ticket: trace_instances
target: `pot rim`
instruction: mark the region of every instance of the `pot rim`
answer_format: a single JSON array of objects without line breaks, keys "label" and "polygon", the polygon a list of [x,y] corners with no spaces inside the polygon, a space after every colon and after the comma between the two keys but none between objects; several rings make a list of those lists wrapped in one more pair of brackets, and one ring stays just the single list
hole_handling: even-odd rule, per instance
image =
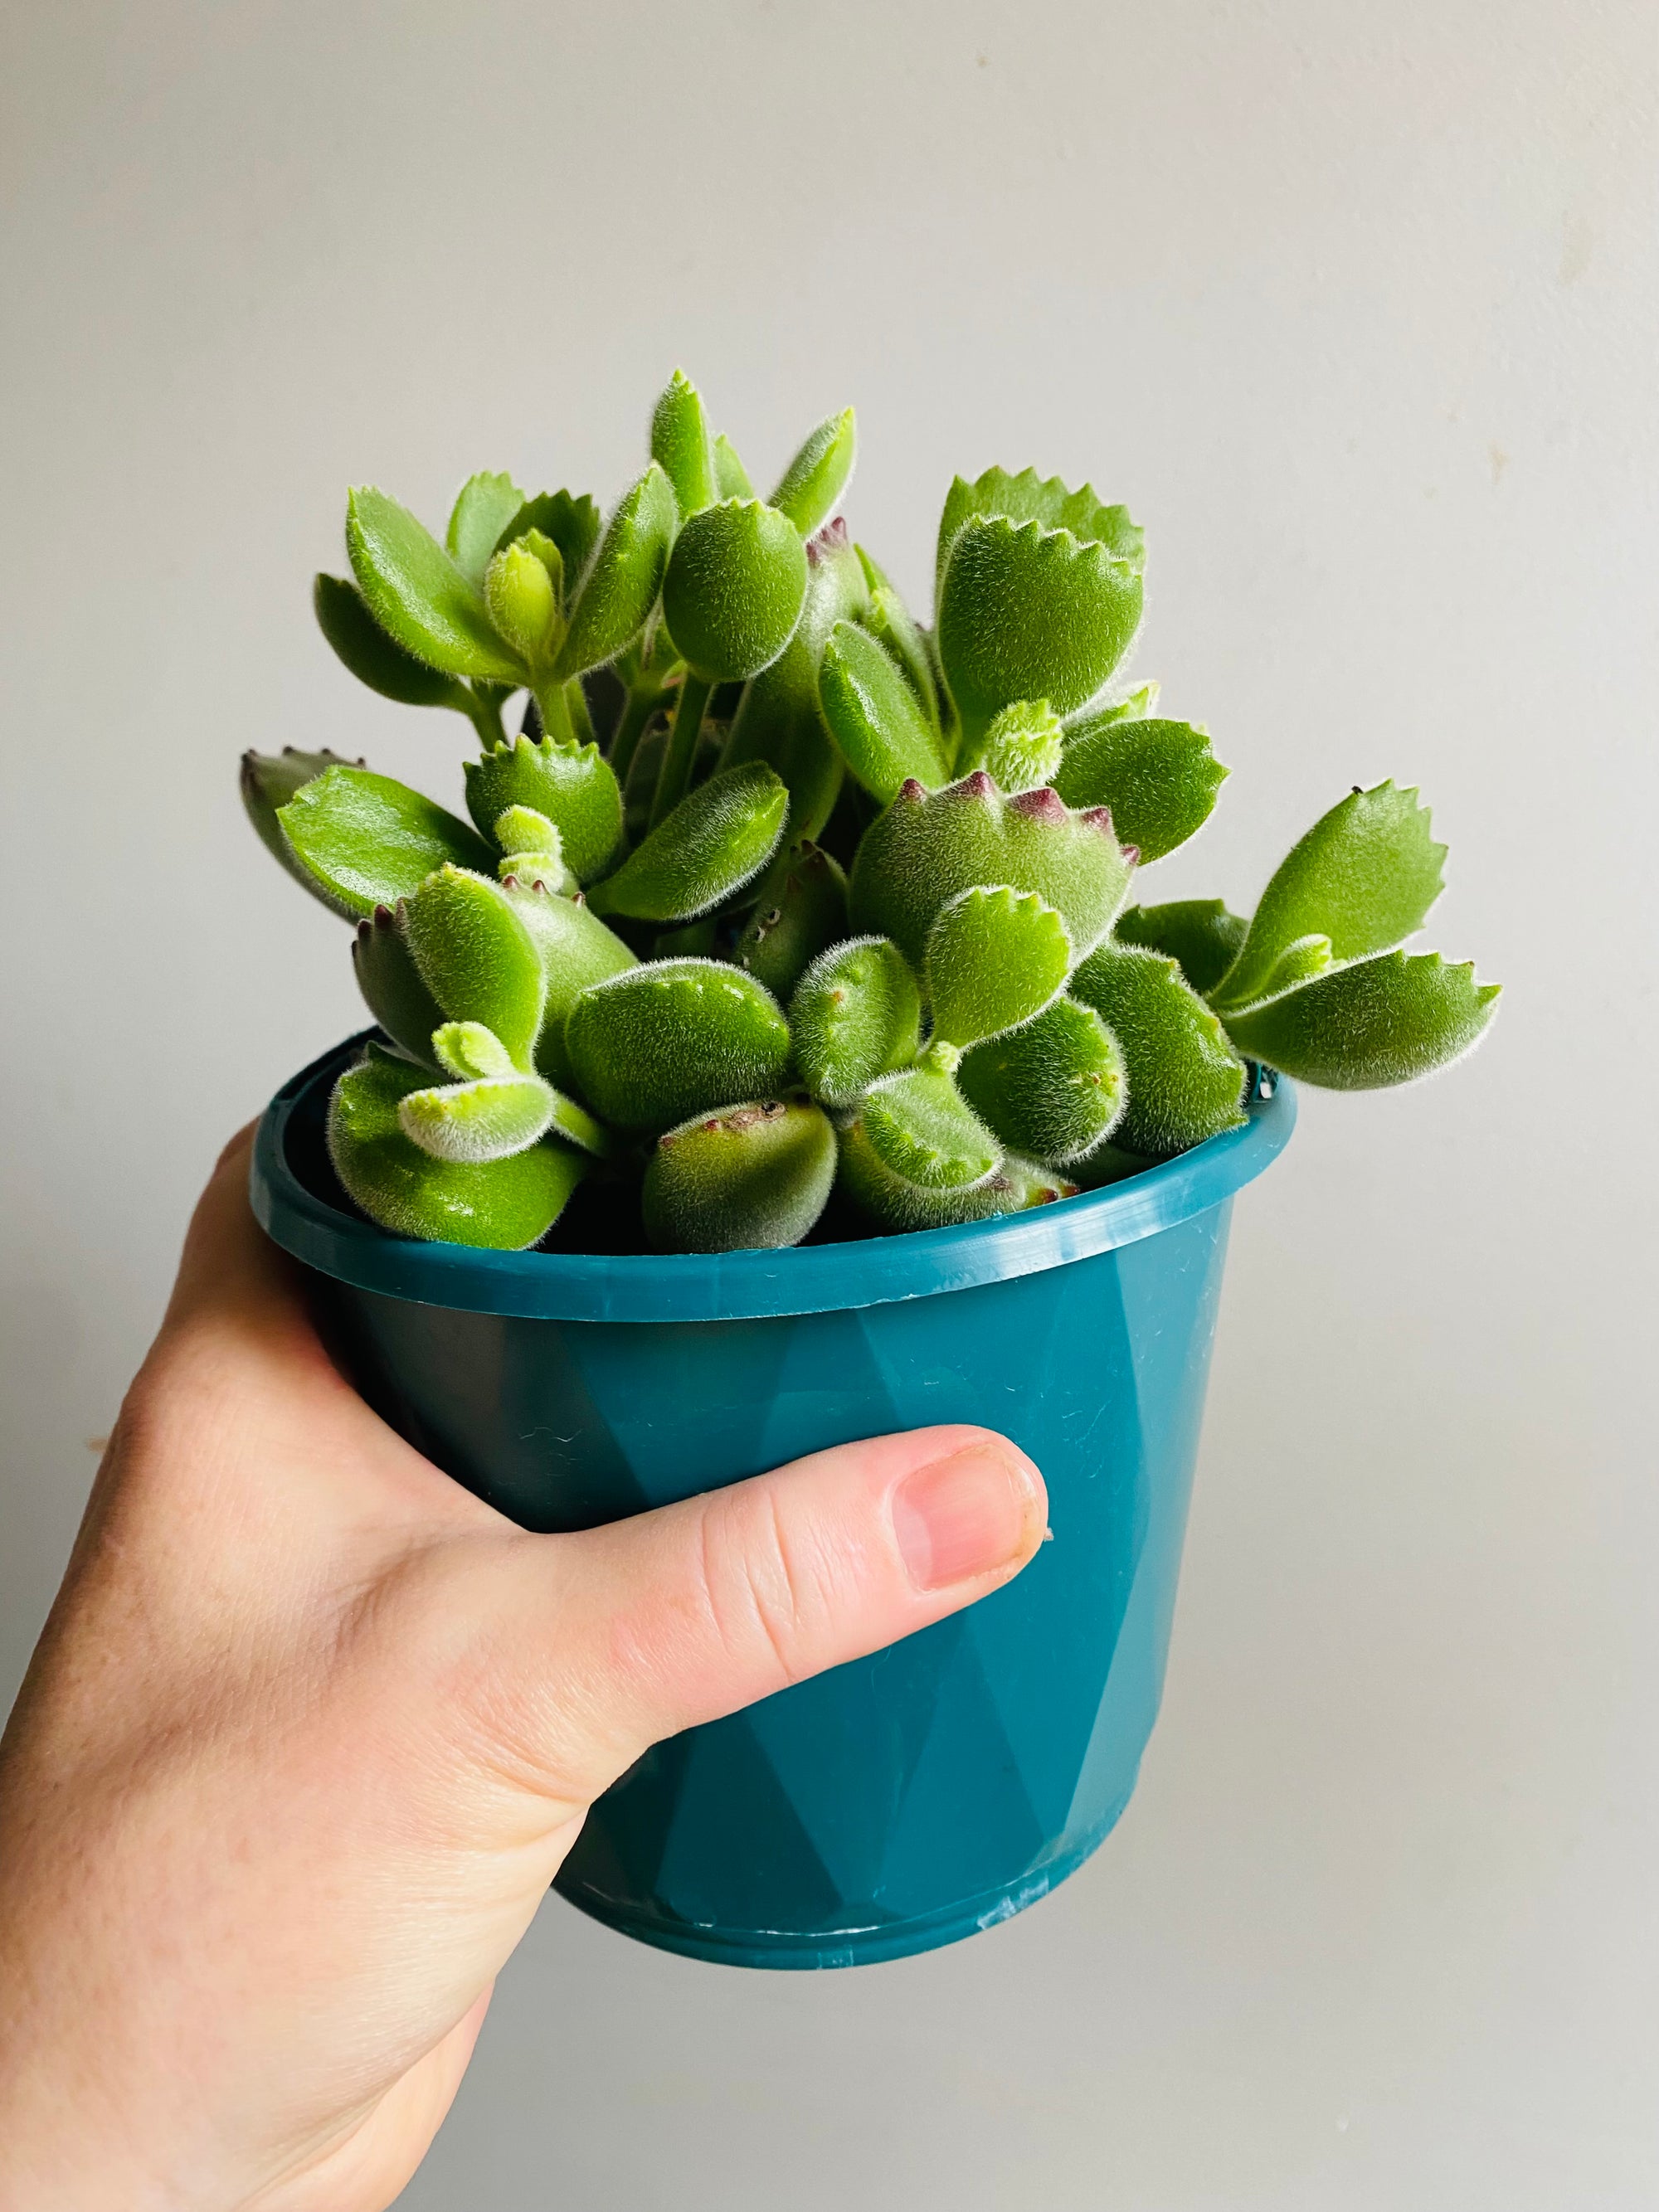
[{"label": "pot rim", "polygon": [[1109,1187],[992,1220],[821,1245],[720,1254],[599,1255],[489,1249],[402,1238],[346,1212],[307,1188],[289,1162],[289,1126],[301,1101],[378,1030],[366,1030],[325,1053],[281,1087],[261,1116],[249,1176],[254,1215],[275,1243],[308,1266],[359,1289],[430,1306],[528,1318],[640,1323],[722,1322],[851,1310],[998,1282],[1068,1264],[1153,1236],[1223,1203],[1266,1168],[1288,1142],[1297,1116],[1292,1085],[1280,1075],[1250,1100],[1246,1125]]}]

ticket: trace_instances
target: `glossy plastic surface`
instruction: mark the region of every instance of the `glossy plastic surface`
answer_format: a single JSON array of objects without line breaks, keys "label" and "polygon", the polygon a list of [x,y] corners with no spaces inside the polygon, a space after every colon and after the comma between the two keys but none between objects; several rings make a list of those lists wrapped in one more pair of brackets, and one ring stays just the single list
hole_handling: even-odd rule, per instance
[{"label": "glossy plastic surface", "polygon": [[596,1805],[556,1885],[569,1900],[621,1930],[665,1948],[741,1966],[814,1967],[896,1957],[949,1941],[1018,1911],[1070,1873],[1101,1841],[1127,1801],[1158,1703],[1233,1193],[1281,1149],[1295,1116],[1289,1086],[1253,1108],[1250,1126],[1125,1184],[999,1224],[712,1261],[488,1254],[398,1242],[353,1218],[329,1185],[318,1133],[337,1053],[288,1085],[263,1121],[252,1176],[255,1210],[276,1239],[319,1270],[319,1302],[367,1396],[437,1462],[518,1521],[540,1529],[592,1525],[734,1480],[824,1445],[928,1422],[979,1421],[1012,1435],[1044,1469],[1054,1539],[1006,1590],[911,1639],[655,1747]]}]

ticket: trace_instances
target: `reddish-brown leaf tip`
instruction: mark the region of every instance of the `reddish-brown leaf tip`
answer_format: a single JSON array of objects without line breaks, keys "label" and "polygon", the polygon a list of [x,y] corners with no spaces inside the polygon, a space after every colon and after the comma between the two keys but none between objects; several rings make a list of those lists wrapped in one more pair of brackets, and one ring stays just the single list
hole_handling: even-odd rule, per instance
[{"label": "reddish-brown leaf tip", "polygon": [[1068,818],[1068,811],[1063,801],[1052,787],[1042,786],[1015,794],[1009,801],[1010,806],[1035,820],[1056,823],[1063,822]]}]

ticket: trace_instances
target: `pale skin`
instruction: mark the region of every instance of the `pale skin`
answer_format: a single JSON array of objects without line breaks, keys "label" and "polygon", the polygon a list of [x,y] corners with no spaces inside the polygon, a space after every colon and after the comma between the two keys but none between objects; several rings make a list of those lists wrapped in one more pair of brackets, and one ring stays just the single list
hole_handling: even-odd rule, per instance
[{"label": "pale skin", "polygon": [[1047,1520],[1041,1475],[1012,1444],[985,1430],[940,1427],[836,1449],[705,1498],[580,1535],[527,1535],[453,1483],[378,1419],[333,1367],[309,1324],[293,1277],[247,1211],[248,1132],[228,1148],[197,1210],[165,1323],[124,1405],[59,1595],[0,1749],[0,2205],[41,2212],[375,2212],[405,2185],[445,2115],[473,2049],[495,1977],[523,1934],[595,1797],[652,1742],[908,1633],[1000,1588],[1033,1556]]}]

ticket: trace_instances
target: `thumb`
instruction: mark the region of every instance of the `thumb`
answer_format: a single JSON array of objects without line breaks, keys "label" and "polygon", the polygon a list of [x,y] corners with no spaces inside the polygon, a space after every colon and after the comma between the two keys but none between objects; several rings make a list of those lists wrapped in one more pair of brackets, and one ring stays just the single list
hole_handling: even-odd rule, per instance
[{"label": "thumb", "polygon": [[1046,1492],[1037,1469],[1015,1445],[990,1431],[953,1425],[841,1446],[717,1492],[579,1535],[528,1538],[511,1569],[517,1588],[495,1617],[517,1684],[518,1750],[539,1769],[550,1792],[574,1803],[588,1802],[653,1742],[746,1705],[811,1674],[882,1648],[989,1594],[1016,1576],[1040,1547],[1047,1519]]}]

